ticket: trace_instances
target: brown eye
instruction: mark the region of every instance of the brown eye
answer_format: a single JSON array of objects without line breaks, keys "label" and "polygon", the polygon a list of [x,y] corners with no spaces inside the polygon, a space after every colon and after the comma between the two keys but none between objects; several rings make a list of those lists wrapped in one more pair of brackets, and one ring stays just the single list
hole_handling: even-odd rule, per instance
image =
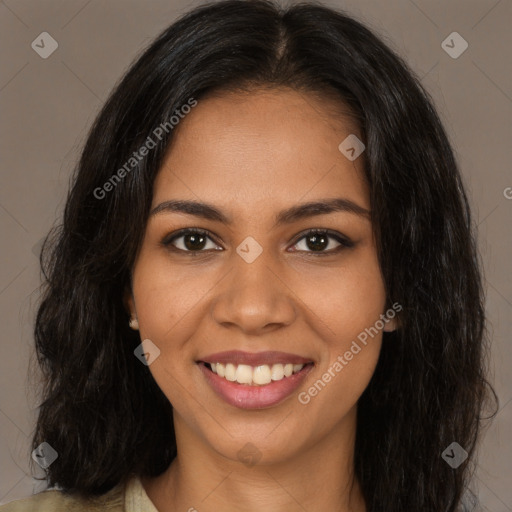
[{"label": "brown eye", "polygon": [[[184,230],[181,230],[165,238],[162,242],[165,246],[170,248],[170,246],[179,251],[188,252],[204,252],[207,250],[219,250],[218,246],[213,241],[207,231],[196,229],[188,229]],[[208,242],[211,242],[210,246],[208,246]]]},{"label": "brown eye", "polygon": [[349,239],[338,233],[327,230],[314,229],[309,231],[302,235],[300,239],[293,245],[297,246],[302,245],[297,251],[301,251],[315,253],[319,255],[330,254],[349,247],[353,247],[354,243]]}]

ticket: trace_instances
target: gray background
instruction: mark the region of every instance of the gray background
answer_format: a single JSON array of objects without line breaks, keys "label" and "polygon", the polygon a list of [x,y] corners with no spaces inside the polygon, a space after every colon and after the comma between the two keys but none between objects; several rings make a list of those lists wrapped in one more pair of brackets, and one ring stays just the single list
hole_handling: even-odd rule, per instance
[{"label": "gray background", "polygon": [[[41,240],[62,211],[70,173],[77,159],[89,127],[114,84],[145,46],[180,14],[203,2],[177,0],[0,0],[1,67],[0,82],[0,125],[1,163],[0,220],[2,264],[0,268],[0,314],[2,328],[0,370],[0,504],[31,494],[41,488],[28,472],[29,442],[38,409],[26,370],[33,351],[32,325],[39,285],[38,255]],[[486,277],[487,309],[493,343],[490,361],[491,376],[500,400],[500,412],[487,431],[480,450],[475,485],[485,509],[493,512],[512,511],[511,461],[512,422],[511,351],[512,283],[508,266],[512,252],[511,219],[512,199],[511,152],[511,122],[512,100],[511,65],[511,0],[333,0],[325,3],[348,11],[374,29],[385,41],[408,61],[432,95],[455,148],[468,190],[479,229],[479,243]],[[45,30],[58,42],[58,48],[47,60],[40,57],[30,45]],[[440,45],[455,30],[470,44],[467,50],[455,60]]]}]

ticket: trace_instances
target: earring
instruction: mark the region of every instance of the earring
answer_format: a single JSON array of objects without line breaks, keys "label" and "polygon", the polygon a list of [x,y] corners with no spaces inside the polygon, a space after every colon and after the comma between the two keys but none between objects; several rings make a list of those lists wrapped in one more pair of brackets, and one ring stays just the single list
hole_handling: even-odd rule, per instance
[{"label": "earring", "polygon": [[138,330],[139,329],[139,325],[138,321],[136,317],[131,317],[129,323],[130,328],[134,330]]}]

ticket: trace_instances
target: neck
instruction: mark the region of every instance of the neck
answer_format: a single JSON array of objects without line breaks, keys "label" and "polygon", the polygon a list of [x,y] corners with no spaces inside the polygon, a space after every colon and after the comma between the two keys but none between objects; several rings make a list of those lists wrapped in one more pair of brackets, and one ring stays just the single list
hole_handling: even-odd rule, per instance
[{"label": "neck", "polygon": [[149,497],[159,512],[173,512],[178,510],[204,512],[238,512],[242,507],[245,512],[296,512],[326,510],[337,512],[366,512],[363,496],[353,470],[355,431],[355,409],[344,420],[337,433],[324,437],[320,441],[288,459],[272,463],[251,465],[224,457],[205,445],[188,430],[176,429],[176,438],[180,440],[178,444],[178,456],[163,474],[153,479],[141,479]]}]

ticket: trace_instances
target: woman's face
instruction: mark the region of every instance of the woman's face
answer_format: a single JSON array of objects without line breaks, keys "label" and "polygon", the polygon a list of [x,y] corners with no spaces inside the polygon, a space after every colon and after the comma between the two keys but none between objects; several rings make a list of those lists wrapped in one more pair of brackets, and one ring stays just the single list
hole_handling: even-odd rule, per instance
[{"label": "woman's face", "polygon": [[[173,406],[177,439],[191,439],[236,462],[254,450],[262,464],[289,459],[323,441],[353,434],[357,401],[368,384],[378,361],[382,332],[364,337],[385,312],[385,293],[369,216],[369,193],[363,178],[363,155],[351,162],[337,147],[351,134],[362,137],[349,120],[334,113],[336,105],[287,89],[245,94],[227,93],[199,101],[197,106],[180,122],[172,144],[154,184],[153,209],[133,272],[133,294],[128,300],[132,315],[138,317],[141,339],[148,339],[161,351],[157,357],[150,345],[143,345],[151,355],[149,370]],[[337,200],[340,208],[300,208],[307,203],[327,203]],[[201,229],[204,233],[175,234],[182,229]],[[307,230],[315,229],[331,233],[307,235]],[[182,209],[176,201],[194,203]],[[383,329],[392,330],[394,323],[390,320]],[[290,376],[290,363],[297,365]]]}]

